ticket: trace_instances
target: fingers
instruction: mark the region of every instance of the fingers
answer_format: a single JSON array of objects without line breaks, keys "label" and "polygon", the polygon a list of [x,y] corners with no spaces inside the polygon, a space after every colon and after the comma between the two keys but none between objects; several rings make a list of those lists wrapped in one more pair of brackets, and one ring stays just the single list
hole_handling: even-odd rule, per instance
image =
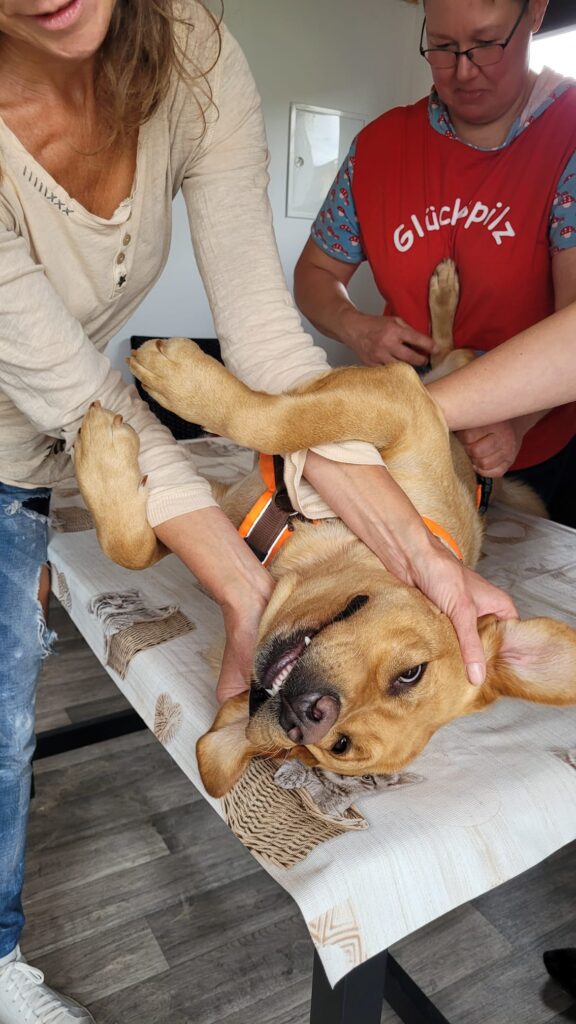
[{"label": "fingers", "polygon": [[516,432],[509,422],[503,422],[490,427],[457,432],[457,436],[463,445],[476,471],[487,476],[502,476],[514,462],[520,448],[522,440],[522,435]]},{"label": "fingers", "polygon": [[461,568],[467,593],[458,600],[450,617],[456,632],[469,680],[473,685],[480,685],[485,681],[486,673],[485,651],[478,633],[477,619],[490,613],[500,619],[518,618],[518,613],[512,598],[499,588],[485,580],[472,570]]},{"label": "fingers", "polygon": [[402,343],[399,348],[397,358],[402,361],[406,362],[415,367],[420,367],[428,365],[429,361],[429,356],[421,353],[414,349],[409,345]]},{"label": "fingers", "polygon": [[499,439],[493,433],[485,434],[478,439],[466,441],[465,444],[466,449],[471,458],[478,460],[484,460],[493,457],[496,452],[501,453],[502,449],[499,443]]},{"label": "fingers", "polygon": [[499,619],[517,618],[518,614],[511,598],[503,591],[460,563],[434,540],[428,556],[424,558],[413,576],[415,583],[451,621],[455,630],[469,681],[474,685],[482,685],[486,676],[486,659],[483,645],[478,632],[477,620],[486,615],[494,615]]},{"label": "fingers", "polygon": [[471,684],[478,686],[484,683],[486,676],[486,662],[484,648],[478,632],[476,608],[472,600],[462,600],[452,616],[452,622],[456,632],[468,678]]},{"label": "fingers", "polygon": [[476,472],[482,476],[497,478],[503,477],[513,463],[515,459],[505,459],[493,465],[491,460],[485,460],[478,462],[472,462],[473,467]]},{"label": "fingers", "polygon": [[384,365],[397,360],[409,363],[415,367],[425,366],[429,363],[430,355],[436,351],[437,347],[433,339],[415,330],[399,317],[383,317],[366,317],[366,331],[353,347],[366,365]]},{"label": "fingers", "polygon": [[437,346],[435,342],[432,338],[417,331],[405,322],[402,318],[397,317],[393,319],[400,328],[402,344],[407,345],[428,357],[437,351]]}]

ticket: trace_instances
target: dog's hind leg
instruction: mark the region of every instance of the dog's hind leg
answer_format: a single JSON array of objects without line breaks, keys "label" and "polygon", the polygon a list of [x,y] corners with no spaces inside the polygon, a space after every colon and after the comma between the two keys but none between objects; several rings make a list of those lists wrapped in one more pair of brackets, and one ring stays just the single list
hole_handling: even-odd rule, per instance
[{"label": "dog's hind leg", "polygon": [[433,370],[453,351],[453,327],[460,291],[458,274],[456,266],[452,259],[444,259],[437,266],[431,276],[429,286],[429,306],[431,325],[431,334],[440,350],[432,356],[431,363]]},{"label": "dog's hind leg", "polygon": [[435,367],[423,377],[423,381],[427,385],[446,376],[455,371],[467,365],[477,357],[471,349],[455,349],[438,363],[435,358]]}]

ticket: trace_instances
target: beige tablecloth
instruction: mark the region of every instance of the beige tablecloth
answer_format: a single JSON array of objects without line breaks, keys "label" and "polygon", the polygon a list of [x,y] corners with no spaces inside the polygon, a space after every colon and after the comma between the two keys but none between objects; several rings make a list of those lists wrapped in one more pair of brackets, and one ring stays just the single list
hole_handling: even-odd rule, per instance
[{"label": "beige tablecloth", "polygon": [[[557,709],[504,699],[480,715],[462,719],[438,732],[411,768],[422,778],[416,785],[393,787],[361,800],[337,822],[317,812],[307,794],[277,788],[270,765],[256,764],[229,801],[210,800],[268,871],[291,894],[301,910],[332,984],[355,966],[439,916],[528,869],[576,836],[576,763],[568,752],[576,748],[576,708]],[[211,725],[215,712],[213,655],[223,636],[219,612],[173,555],[140,574],[110,564],[100,551],[88,517],[74,492],[54,497],[55,526],[50,545],[54,590],[85,638],[122,691],[193,783],[202,791],[194,754],[197,738]],[[490,510],[480,571],[513,594],[523,616],[548,615],[576,625],[576,532],[499,507]],[[204,472],[230,480],[251,465],[252,456],[227,442],[213,441],[192,445]],[[129,607],[124,619],[112,596],[132,591],[133,618],[145,620],[143,627],[132,625]]]}]

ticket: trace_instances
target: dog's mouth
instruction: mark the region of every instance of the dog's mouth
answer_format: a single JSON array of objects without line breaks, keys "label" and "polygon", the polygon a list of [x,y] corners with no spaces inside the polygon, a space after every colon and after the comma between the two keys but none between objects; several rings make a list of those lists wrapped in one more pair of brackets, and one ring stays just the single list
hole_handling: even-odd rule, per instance
[{"label": "dog's mouth", "polygon": [[340,612],[316,628],[302,629],[286,637],[275,636],[265,647],[257,660],[250,695],[250,715],[254,714],[262,704],[279,693],[315,638],[329,626],[349,618],[361,609],[369,600],[367,595],[361,594],[353,597]]}]

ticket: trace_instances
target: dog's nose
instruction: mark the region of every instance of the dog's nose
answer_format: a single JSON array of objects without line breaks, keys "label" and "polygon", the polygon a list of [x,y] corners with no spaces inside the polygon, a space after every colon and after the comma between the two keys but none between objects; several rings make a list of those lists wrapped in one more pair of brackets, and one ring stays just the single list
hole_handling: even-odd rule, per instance
[{"label": "dog's nose", "polygon": [[281,726],[293,742],[306,744],[319,742],[328,732],[337,720],[339,712],[339,703],[336,698],[326,694],[307,693],[293,697],[290,702],[281,693],[281,706],[279,720]]}]

